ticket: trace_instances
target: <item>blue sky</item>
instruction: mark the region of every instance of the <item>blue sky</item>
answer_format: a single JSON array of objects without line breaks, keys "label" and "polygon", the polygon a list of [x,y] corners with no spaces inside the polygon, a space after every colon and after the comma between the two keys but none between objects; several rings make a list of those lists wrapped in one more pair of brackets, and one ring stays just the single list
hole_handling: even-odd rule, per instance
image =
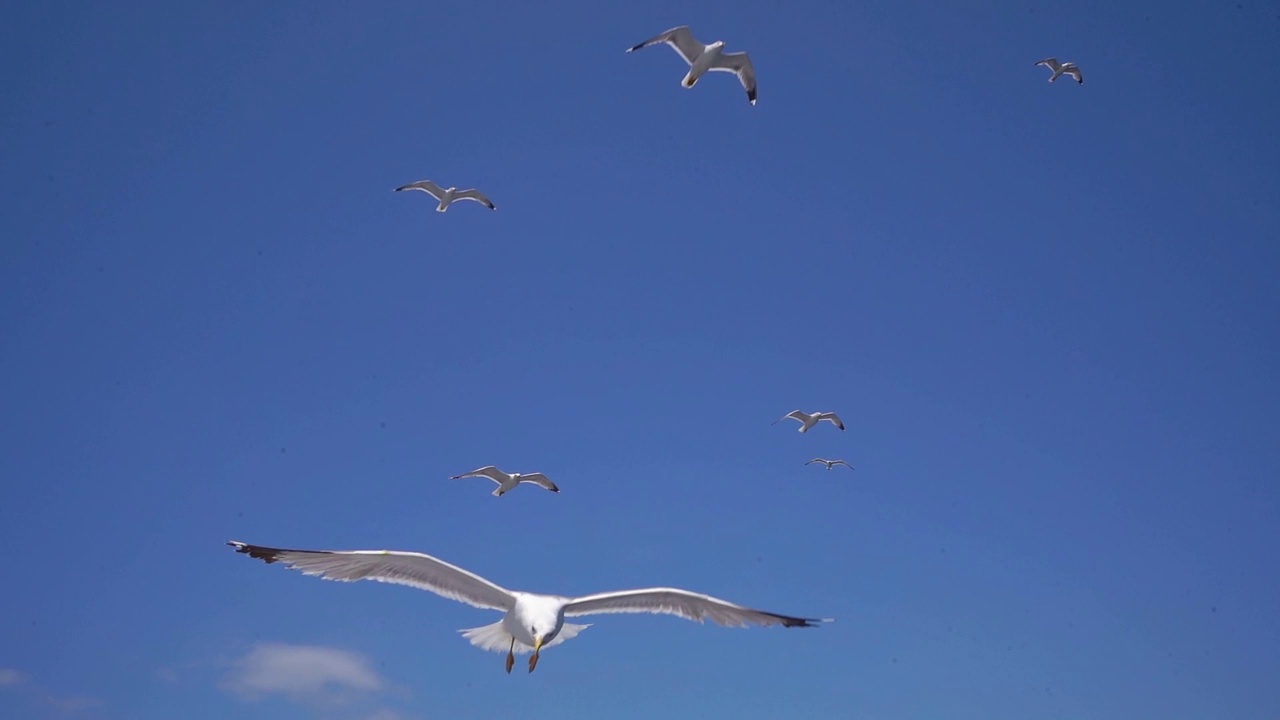
[{"label": "blue sky", "polygon": [[[0,103],[0,439],[0,538],[9,549],[0,601],[0,715],[16,717],[391,720],[486,717],[977,719],[1274,717],[1280,709],[1278,587],[1280,270],[1280,90],[1264,76],[1280,37],[1276,3],[989,3],[982,11],[927,1],[679,3],[627,3],[29,3],[12,7],[0,29],[4,103]],[[517,589],[571,594],[659,584],[686,587],[777,612],[838,618],[820,630],[728,629],[666,617],[612,616],[546,654],[535,674],[514,673],[455,634],[498,617],[405,587],[326,583],[233,554],[226,539],[304,548],[387,548],[426,551]],[[624,48],[678,24],[753,55],[761,99],[753,109],[732,76],[717,74],[684,91],[682,62],[666,47],[625,55]],[[488,483],[446,477],[485,464],[550,474],[561,495],[526,487],[496,500]],[[486,191],[498,212],[467,203],[437,215],[430,197],[391,189],[421,178]],[[848,431],[769,424],[793,408],[838,410]],[[1080,63],[1087,82],[1047,84],[1047,55]],[[856,472],[802,466],[813,455],[848,458]]]}]

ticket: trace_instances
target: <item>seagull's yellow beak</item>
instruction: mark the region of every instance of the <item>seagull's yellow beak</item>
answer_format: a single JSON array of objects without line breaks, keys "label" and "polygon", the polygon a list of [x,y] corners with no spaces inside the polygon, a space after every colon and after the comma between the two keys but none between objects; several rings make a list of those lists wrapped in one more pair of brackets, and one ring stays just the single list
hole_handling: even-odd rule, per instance
[{"label": "seagull's yellow beak", "polygon": [[534,638],[534,653],[538,653],[543,643],[542,638]]}]

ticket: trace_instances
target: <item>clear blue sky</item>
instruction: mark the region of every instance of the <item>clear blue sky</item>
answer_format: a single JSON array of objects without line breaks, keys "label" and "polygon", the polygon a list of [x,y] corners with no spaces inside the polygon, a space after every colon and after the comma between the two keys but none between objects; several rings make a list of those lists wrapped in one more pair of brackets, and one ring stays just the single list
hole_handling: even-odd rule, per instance
[{"label": "clear blue sky", "polygon": [[[992,2],[982,11],[926,0],[696,2],[608,3],[15,3],[0,26],[0,330],[0,538],[8,549],[0,595],[0,716],[32,718],[422,720],[433,718],[847,718],[863,720],[1275,718],[1280,709],[1280,539],[1280,248],[1280,91],[1267,74],[1280,43],[1277,3]],[[518,589],[571,594],[657,584],[687,587],[772,611],[838,618],[820,630],[728,629],[666,617],[611,616],[547,654],[531,676],[455,634],[498,617],[406,587],[325,582],[235,555],[226,539],[296,547],[423,550]],[[669,48],[623,49],[677,24],[751,53],[760,79],[756,108],[729,74],[680,88],[685,67]],[[495,500],[489,483],[445,478],[487,463],[551,475],[561,495],[527,487]],[[430,197],[391,189],[420,178],[487,191],[499,210],[464,203],[437,215]],[[769,424],[793,408],[838,410],[848,432]],[[1087,83],[1047,83],[1047,55],[1080,63]],[[848,458],[857,472],[802,466],[814,455]]]}]

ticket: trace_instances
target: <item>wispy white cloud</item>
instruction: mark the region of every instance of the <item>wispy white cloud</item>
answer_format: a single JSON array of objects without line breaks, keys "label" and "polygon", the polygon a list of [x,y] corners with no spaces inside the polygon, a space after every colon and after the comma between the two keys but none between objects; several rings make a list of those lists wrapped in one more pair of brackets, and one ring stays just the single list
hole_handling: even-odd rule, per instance
[{"label": "wispy white cloud", "polygon": [[368,659],[357,653],[330,647],[279,643],[259,643],[237,662],[224,681],[224,687],[247,700],[255,700],[271,694],[284,695],[296,701],[316,700],[333,701],[335,697],[353,693],[373,693],[383,689],[386,683],[373,669]]},{"label": "wispy white cloud", "polygon": [[[362,654],[333,647],[261,642],[233,662],[221,685],[223,689],[246,701],[253,702],[275,696],[309,708],[327,718],[354,720],[411,720],[396,707],[395,698],[406,699],[404,689],[394,687],[376,672],[370,660]],[[160,681],[168,681],[168,672],[159,676]]]},{"label": "wispy white cloud", "polygon": [[27,698],[26,702],[42,705],[55,711],[59,714],[67,714],[89,708],[103,706],[103,701],[87,697],[64,697],[55,695],[38,686],[26,673],[12,668],[0,668],[0,688],[11,689]]}]

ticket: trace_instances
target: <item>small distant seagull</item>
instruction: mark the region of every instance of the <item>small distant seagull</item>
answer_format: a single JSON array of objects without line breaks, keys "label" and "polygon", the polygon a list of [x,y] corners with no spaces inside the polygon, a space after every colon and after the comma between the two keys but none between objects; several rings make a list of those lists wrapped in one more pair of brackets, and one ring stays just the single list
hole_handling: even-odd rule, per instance
[{"label": "small distant seagull", "polygon": [[560,493],[559,489],[544,473],[506,473],[491,465],[482,467],[467,473],[451,477],[450,479],[459,479],[473,477],[484,477],[495,481],[500,486],[491,494],[499,497],[522,483],[531,483],[553,492]]},{"label": "small distant seagull", "polygon": [[1060,63],[1056,58],[1050,57],[1036,63],[1036,66],[1044,65],[1053,72],[1048,82],[1055,82],[1060,76],[1064,74],[1072,76],[1079,84],[1083,84],[1082,73],[1076,64],[1072,62]]},{"label": "small distant seagull", "polygon": [[430,180],[422,180],[396,188],[395,191],[414,190],[420,190],[432,196],[440,202],[436,212],[444,212],[455,200],[472,200],[480,203],[492,210],[496,210],[495,205],[485,196],[475,189],[459,190],[455,187],[444,189]]},{"label": "small distant seagull", "polygon": [[805,413],[800,410],[795,410],[770,424],[776,424],[784,419],[791,418],[801,422],[802,426],[799,428],[799,432],[803,433],[809,430],[821,421],[828,421],[835,425],[841,430],[845,430],[845,426],[839,417],[833,412],[816,412],[811,414]]},{"label": "small distant seagull", "polygon": [[827,470],[832,470],[834,466],[841,465],[848,467],[852,470],[854,468],[845,461],[841,459],[835,460],[829,460],[821,458],[816,458],[804,464],[807,465],[817,463],[825,464]]},{"label": "small distant seagull", "polygon": [[744,52],[732,53],[723,53],[724,41],[717,41],[705,46],[694,38],[688,26],[679,26],[627,49],[628,53],[656,44],[664,43],[669,45],[690,65],[690,69],[682,81],[684,88],[692,88],[703,74],[709,71],[718,71],[735,73],[746,91],[751,105],[756,105],[757,93],[755,71],[748,54]]}]

